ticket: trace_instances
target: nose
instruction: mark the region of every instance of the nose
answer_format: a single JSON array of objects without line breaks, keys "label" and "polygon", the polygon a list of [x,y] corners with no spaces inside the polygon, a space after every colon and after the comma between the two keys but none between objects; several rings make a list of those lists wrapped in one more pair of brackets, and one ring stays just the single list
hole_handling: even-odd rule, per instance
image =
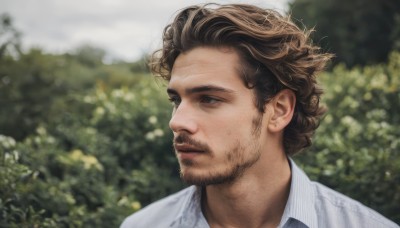
[{"label": "nose", "polygon": [[174,133],[178,133],[184,131],[188,133],[193,134],[198,130],[198,125],[196,122],[194,113],[192,108],[187,104],[183,102],[173,111],[169,124],[169,126]]}]

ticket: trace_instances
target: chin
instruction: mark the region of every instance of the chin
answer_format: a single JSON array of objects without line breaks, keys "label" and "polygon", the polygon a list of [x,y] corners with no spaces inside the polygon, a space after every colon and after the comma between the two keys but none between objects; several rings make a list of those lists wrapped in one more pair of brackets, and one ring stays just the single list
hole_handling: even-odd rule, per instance
[{"label": "chin", "polygon": [[238,176],[236,172],[235,171],[224,173],[211,172],[207,172],[200,174],[193,171],[192,168],[183,168],[185,169],[181,169],[180,174],[182,180],[186,183],[190,185],[202,186],[215,185],[223,184],[233,182]]}]

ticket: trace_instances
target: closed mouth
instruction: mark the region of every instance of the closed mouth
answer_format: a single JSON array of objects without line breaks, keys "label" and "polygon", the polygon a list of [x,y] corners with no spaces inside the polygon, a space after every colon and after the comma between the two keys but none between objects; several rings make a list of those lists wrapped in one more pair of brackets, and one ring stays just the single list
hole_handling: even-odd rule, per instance
[{"label": "closed mouth", "polygon": [[177,152],[182,153],[203,153],[204,151],[198,148],[191,145],[185,144],[174,144],[174,148],[175,148]]}]

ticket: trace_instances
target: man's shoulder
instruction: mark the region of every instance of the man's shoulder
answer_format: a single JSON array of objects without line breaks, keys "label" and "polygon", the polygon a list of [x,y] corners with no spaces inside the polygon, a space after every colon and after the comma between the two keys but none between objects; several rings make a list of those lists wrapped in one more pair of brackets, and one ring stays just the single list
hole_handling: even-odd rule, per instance
[{"label": "man's shoulder", "polygon": [[135,213],[126,218],[122,224],[121,224],[120,228],[125,228],[136,227],[140,228],[151,227],[157,228],[158,227],[166,227],[166,224],[169,224],[173,222],[181,212],[183,206],[189,199],[193,194],[195,190],[195,186],[191,186],[171,195],[157,201],[147,206]]},{"label": "man's shoulder", "polygon": [[399,227],[399,226],[372,209],[355,200],[325,186],[317,182],[312,182],[314,189],[316,200],[315,208],[319,218],[326,224],[336,224],[341,223],[347,227]]}]

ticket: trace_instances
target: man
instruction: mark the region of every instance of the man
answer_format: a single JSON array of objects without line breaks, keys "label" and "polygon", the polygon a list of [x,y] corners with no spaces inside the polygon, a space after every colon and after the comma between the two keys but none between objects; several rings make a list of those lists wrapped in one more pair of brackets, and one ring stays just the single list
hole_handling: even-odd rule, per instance
[{"label": "man", "polygon": [[180,12],[175,19],[164,31],[162,49],[153,55],[152,71],[168,81],[167,92],[174,107],[170,125],[174,135],[174,148],[179,162],[182,179],[193,186],[152,204],[127,218],[120,227],[313,227],[399,227],[374,211],[353,200],[315,182],[311,182],[289,157],[310,145],[312,136],[324,111],[319,105],[321,91],[316,81],[316,74],[323,69],[331,55],[322,53],[311,44],[306,33],[293,24],[289,18],[280,15],[276,12],[249,5],[206,5],[188,7]]}]

